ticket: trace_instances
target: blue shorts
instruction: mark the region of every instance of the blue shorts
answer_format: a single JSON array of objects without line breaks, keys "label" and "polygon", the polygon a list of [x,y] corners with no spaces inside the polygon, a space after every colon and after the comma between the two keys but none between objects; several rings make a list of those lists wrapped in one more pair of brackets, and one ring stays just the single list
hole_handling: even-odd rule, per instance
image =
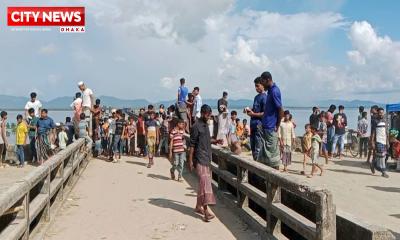
[{"label": "blue shorts", "polygon": [[323,143],[322,141],[322,150],[323,152],[328,151],[328,143]]}]

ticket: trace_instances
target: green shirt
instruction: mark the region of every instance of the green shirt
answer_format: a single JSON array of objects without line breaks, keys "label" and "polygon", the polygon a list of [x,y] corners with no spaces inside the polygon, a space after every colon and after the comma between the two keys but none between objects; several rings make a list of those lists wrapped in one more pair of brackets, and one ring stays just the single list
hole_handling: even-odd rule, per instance
[{"label": "green shirt", "polygon": [[[34,116],[34,117],[28,120],[29,126],[30,127],[36,127],[37,125],[38,120],[39,118]],[[31,137],[35,137],[36,135],[36,129],[29,128],[28,136]]]}]

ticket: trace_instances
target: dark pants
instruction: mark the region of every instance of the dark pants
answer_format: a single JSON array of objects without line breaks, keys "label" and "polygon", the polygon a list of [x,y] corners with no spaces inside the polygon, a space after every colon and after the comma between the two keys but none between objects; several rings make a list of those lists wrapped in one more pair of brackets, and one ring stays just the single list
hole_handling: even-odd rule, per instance
[{"label": "dark pants", "polygon": [[258,157],[261,149],[262,147],[262,135],[263,133],[262,126],[260,125],[251,129],[250,141],[251,149],[254,161],[255,159],[256,161]]},{"label": "dark pants", "polygon": [[334,132],[335,130],[334,126],[331,126],[327,128],[327,149],[329,154],[332,154],[333,139],[335,134]]},{"label": "dark pants", "polygon": [[365,157],[367,157],[368,149],[368,144],[369,138],[367,137],[362,137],[360,138],[359,151],[360,157],[364,156],[363,155],[363,153]]},{"label": "dark pants", "polygon": [[30,141],[30,148],[32,155],[32,162],[37,161],[37,157],[36,144],[36,138],[35,136],[31,136],[29,137]]}]

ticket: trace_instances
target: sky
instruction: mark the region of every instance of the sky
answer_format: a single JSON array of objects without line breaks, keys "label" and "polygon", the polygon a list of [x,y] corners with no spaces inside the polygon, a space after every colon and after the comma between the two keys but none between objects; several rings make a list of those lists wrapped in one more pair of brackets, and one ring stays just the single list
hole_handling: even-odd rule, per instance
[{"label": "sky", "polygon": [[1,94],[20,96],[28,96],[31,91],[37,91],[40,98],[48,100],[63,96],[73,96],[77,90],[77,82],[84,81],[98,96],[105,95],[128,99],[147,99],[151,101],[169,100],[175,98],[180,78],[185,77],[189,88],[199,86],[202,98],[217,98],[226,90],[233,99],[252,99],[255,94],[253,80],[264,71],[270,71],[275,82],[281,89],[284,102],[311,102],[323,99],[368,100],[385,103],[400,102],[400,33],[398,29],[400,1],[348,0],[105,0],[58,0],[57,5],[86,6],[86,34],[61,34],[56,27],[49,32],[16,32],[6,25],[6,6],[53,6],[55,1],[46,0],[26,1],[15,1],[3,0],[0,4],[0,74]]}]

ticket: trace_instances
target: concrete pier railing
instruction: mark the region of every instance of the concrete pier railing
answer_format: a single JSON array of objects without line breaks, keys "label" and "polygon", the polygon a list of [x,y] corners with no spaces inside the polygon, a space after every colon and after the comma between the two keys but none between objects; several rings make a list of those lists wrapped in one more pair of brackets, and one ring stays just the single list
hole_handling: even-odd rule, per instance
[{"label": "concrete pier railing", "polygon": [[[211,165],[215,185],[217,185],[219,194],[226,201],[234,204],[242,217],[262,234],[265,238],[272,239],[322,239],[327,240],[332,239],[336,239],[336,211],[332,199],[332,195],[328,190],[316,188],[300,182],[296,178],[282,174],[278,171],[257,162],[233,155],[229,151],[213,145],[213,157]],[[299,212],[289,204],[286,197],[283,197],[288,193],[294,194],[295,196],[308,202],[314,206],[313,212],[306,214]]]},{"label": "concrete pier railing", "polygon": [[262,235],[264,239],[353,239],[376,240],[391,240],[395,238],[388,230],[381,227],[369,225],[341,211],[336,212],[336,208],[333,202],[332,195],[329,190],[312,186],[305,182],[301,182],[293,176],[281,173],[260,163],[234,155],[228,150],[213,145],[213,156],[211,167],[213,174],[213,184],[218,189],[217,193],[224,203],[231,206],[245,221]]},{"label": "concrete pier railing", "polygon": [[0,189],[0,239],[4,240],[13,239],[27,239],[37,231],[37,226],[44,221],[49,221],[54,214],[53,211],[56,205],[62,201],[64,193],[70,189],[77,178],[88,159],[88,155],[84,152],[85,146],[84,140],[80,139],[67,147],[67,149],[58,152],[42,165],[36,168],[24,178],[5,189]]}]

